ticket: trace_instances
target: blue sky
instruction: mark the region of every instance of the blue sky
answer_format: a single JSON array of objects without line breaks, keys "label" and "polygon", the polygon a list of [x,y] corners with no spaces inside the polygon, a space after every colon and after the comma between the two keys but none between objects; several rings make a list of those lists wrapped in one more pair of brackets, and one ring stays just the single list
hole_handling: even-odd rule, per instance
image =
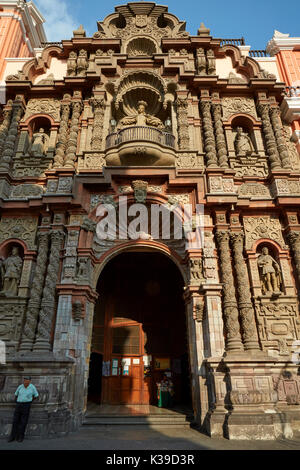
[{"label": "blue sky", "polygon": [[[156,2],[168,6],[169,12],[174,14],[187,23],[186,29],[192,35],[196,35],[201,22],[211,29],[211,33],[214,37],[223,38],[238,38],[244,36],[247,44],[251,45],[252,49],[264,49],[268,41],[273,35],[274,29],[300,38],[299,13],[299,0],[291,0],[286,4],[280,0],[254,0],[246,2],[242,0],[218,0],[212,1],[178,0],[170,0],[166,2]],[[97,29],[97,20],[103,20],[105,16],[113,12],[116,5],[126,3],[119,0],[115,2],[99,0],[33,0],[46,18],[45,29],[49,41],[58,41],[62,39],[69,39],[72,35],[72,31],[82,24],[90,37]]]}]

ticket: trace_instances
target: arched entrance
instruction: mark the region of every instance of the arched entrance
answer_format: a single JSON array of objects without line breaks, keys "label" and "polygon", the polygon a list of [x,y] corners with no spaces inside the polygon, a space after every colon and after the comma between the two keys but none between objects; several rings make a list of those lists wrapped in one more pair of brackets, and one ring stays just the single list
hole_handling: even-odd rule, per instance
[{"label": "arched entrance", "polygon": [[97,287],[99,299],[95,307],[91,352],[88,399],[103,404],[145,404],[156,405],[157,382],[160,381],[164,372],[171,374],[175,392],[175,405],[191,405],[186,321],[183,294],[183,278],[175,263],[163,254],[151,252],[124,252],[113,258],[105,267],[100,276]]}]

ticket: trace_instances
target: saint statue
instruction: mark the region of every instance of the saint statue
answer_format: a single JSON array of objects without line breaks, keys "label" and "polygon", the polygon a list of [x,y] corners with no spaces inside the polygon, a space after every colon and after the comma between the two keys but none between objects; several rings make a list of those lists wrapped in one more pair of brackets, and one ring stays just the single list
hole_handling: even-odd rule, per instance
[{"label": "saint statue", "polygon": [[31,146],[29,152],[31,155],[36,156],[45,155],[48,149],[49,143],[49,138],[47,134],[45,132],[43,128],[41,128],[38,130],[40,131],[33,134]]},{"label": "saint statue", "polygon": [[270,293],[275,293],[280,294],[280,287],[282,280],[281,273],[279,265],[271,255],[269,255],[269,251],[267,247],[263,247],[262,253],[258,258],[257,262],[259,269],[263,295]]},{"label": "saint statue", "polygon": [[254,150],[252,142],[249,136],[246,132],[244,132],[242,127],[237,127],[237,132],[234,143],[235,145],[236,154],[240,156],[247,156],[252,154]]},{"label": "saint statue", "polygon": [[137,114],[134,116],[127,116],[121,119],[120,123],[122,127],[125,127],[133,125],[140,126],[145,126],[150,125],[148,126],[156,127],[160,129],[164,128],[162,121],[158,118],[154,116],[147,114],[146,115],[146,111],[147,103],[144,101],[139,101],[138,104]]},{"label": "saint statue", "polygon": [[0,293],[1,296],[13,297],[18,295],[18,288],[21,276],[23,260],[19,255],[19,247],[13,247],[11,254],[7,259],[2,262],[1,267],[1,276],[3,280],[3,285],[2,290]]}]

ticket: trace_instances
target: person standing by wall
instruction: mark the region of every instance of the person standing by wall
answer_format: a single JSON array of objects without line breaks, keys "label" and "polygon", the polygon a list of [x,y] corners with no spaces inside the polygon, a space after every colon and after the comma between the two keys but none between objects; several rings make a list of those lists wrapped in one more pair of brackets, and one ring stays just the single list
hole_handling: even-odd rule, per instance
[{"label": "person standing by wall", "polygon": [[23,384],[19,385],[15,393],[16,399],[16,407],[14,412],[12,430],[8,442],[11,442],[15,440],[19,442],[23,441],[25,432],[29,417],[31,404],[33,400],[37,398],[39,395],[35,386],[31,382],[31,377],[24,377]]}]

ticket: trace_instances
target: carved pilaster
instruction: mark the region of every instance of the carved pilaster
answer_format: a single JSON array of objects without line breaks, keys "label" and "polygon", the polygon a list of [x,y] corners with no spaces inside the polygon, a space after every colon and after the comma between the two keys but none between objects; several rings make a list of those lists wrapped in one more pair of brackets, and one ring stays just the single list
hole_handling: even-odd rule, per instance
[{"label": "carved pilaster", "polygon": [[270,164],[271,169],[281,168],[281,164],[278,152],[274,134],[269,115],[269,111],[270,107],[269,104],[264,104],[260,103],[257,107],[258,112],[262,120],[262,124],[267,148],[267,152],[269,156]]},{"label": "carved pilaster", "polygon": [[181,150],[185,150],[189,149],[190,145],[189,133],[188,118],[188,105],[187,98],[177,98],[176,105],[177,103],[177,109],[178,129],[179,149]]},{"label": "carved pilaster", "polygon": [[0,127],[0,156],[2,153],[4,145],[8,132],[11,120],[12,112],[12,108],[8,108],[8,106],[12,106],[12,100],[7,101],[7,106],[3,113],[4,115],[3,121]]},{"label": "carved pilaster", "polygon": [[219,161],[219,166],[227,168],[228,166],[228,162],[227,149],[225,137],[222,120],[222,108],[221,104],[216,103],[212,105],[212,110],[214,122],[216,141],[217,152]]},{"label": "carved pilaster", "polygon": [[208,75],[216,75],[216,61],[214,51],[211,49],[210,48],[207,52],[207,71]]},{"label": "carved pilaster", "polygon": [[242,330],[242,334],[244,345],[246,350],[260,350],[259,346],[256,326],[255,319],[255,315],[251,300],[251,296],[247,269],[243,255],[244,235],[241,231],[240,233],[230,233],[230,239],[232,244],[234,261],[234,265],[237,281],[238,301]]},{"label": "carved pilaster", "polygon": [[270,112],[271,120],[276,140],[277,146],[281,160],[283,168],[291,168],[291,161],[290,161],[288,149],[286,145],[284,134],[281,122],[279,115],[279,111],[278,107],[271,107]]},{"label": "carved pilaster", "polygon": [[196,58],[197,56],[196,63],[196,70],[198,75],[203,76],[207,75],[206,70],[206,57],[205,52],[203,48],[198,48],[196,52]]},{"label": "carved pilaster", "polygon": [[72,104],[72,116],[70,128],[70,132],[68,138],[66,151],[66,155],[64,163],[64,168],[74,168],[76,159],[77,139],[79,128],[79,119],[81,114],[82,106],[81,101],[74,101]]},{"label": "carved pilaster", "polygon": [[238,316],[238,311],[235,293],[234,282],[231,263],[229,243],[229,231],[216,231],[216,237],[220,258],[221,278],[223,286],[223,294],[224,316],[225,321],[224,323],[226,335],[226,351],[239,351],[243,349],[240,332],[240,326]]},{"label": "carved pilaster", "polygon": [[25,323],[23,329],[22,342],[21,340],[20,351],[30,351],[33,346],[39,313],[44,282],[47,265],[49,242],[49,232],[40,232],[38,235],[38,253],[35,272],[30,294],[30,298],[28,304]]},{"label": "carved pilaster", "polygon": [[1,160],[0,161],[0,170],[9,170],[11,161],[14,153],[15,144],[18,132],[18,124],[22,116],[23,112],[23,105],[19,102],[15,102],[13,105],[12,119],[10,125],[5,141]]},{"label": "carved pilaster", "polygon": [[213,128],[211,116],[211,103],[208,101],[201,101],[200,104],[202,114],[204,134],[204,145],[207,158],[207,167],[214,165],[215,166],[218,164],[214,133]]},{"label": "carved pilaster", "polygon": [[102,98],[94,98],[92,102],[93,103],[94,113],[93,134],[92,133],[91,148],[93,150],[102,150],[103,130],[104,115],[105,105],[105,100]]},{"label": "carved pilaster", "polygon": [[295,231],[291,231],[287,236],[288,242],[291,247],[293,252],[296,269],[299,284],[300,286],[300,232]]},{"label": "carved pilaster", "polygon": [[70,103],[63,103],[61,107],[61,119],[59,131],[58,140],[56,147],[56,154],[55,154],[53,167],[55,168],[64,167],[64,158],[66,146],[68,125],[70,112]]},{"label": "carved pilaster", "polygon": [[58,277],[60,258],[60,252],[64,237],[64,232],[61,230],[53,230],[51,233],[51,247],[48,268],[42,297],[37,334],[34,346],[34,351],[51,351],[51,332],[53,324],[53,320],[55,311],[55,294],[56,284]]}]

